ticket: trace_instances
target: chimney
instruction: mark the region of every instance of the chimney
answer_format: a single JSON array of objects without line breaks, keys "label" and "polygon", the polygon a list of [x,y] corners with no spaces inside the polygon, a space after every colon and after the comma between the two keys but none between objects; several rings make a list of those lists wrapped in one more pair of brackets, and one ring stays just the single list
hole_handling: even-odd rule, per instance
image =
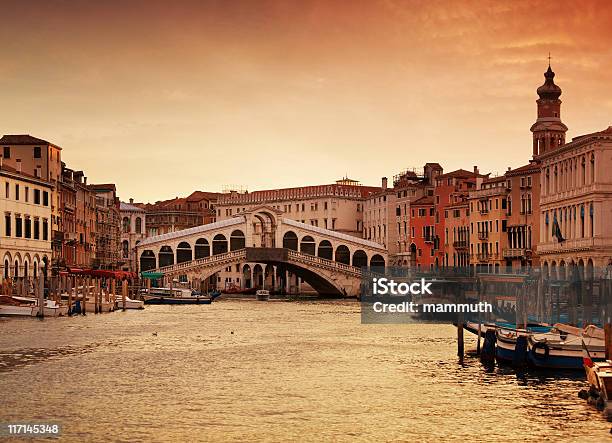
[{"label": "chimney", "polygon": [[510,172],[511,171],[511,167],[509,165],[507,168],[507,172]]},{"label": "chimney", "polygon": [[17,159],[16,162],[16,169],[18,173],[20,173],[22,172],[22,168],[21,159]]},{"label": "chimney", "polygon": [[386,190],[388,185],[388,181],[387,177],[382,177],[382,189],[385,190]]},{"label": "chimney", "polygon": [[473,168],[474,174],[479,174],[479,170],[477,165],[476,164]]},{"label": "chimney", "polygon": [[132,198],[130,198],[129,201],[130,204],[133,204],[134,203],[134,199]]}]

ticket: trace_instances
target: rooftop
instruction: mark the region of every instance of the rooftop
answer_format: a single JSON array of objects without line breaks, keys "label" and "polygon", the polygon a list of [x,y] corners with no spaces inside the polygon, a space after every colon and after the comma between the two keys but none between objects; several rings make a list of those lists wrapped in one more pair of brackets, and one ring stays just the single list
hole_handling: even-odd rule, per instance
[{"label": "rooftop", "polygon": [[10,135],[5,135],[0,138],[0,144],[9,145],[51,145],[60,148],[45,140],[38,138],[32,136],[28,134],[16,134],[12,135],[8,134]]}]

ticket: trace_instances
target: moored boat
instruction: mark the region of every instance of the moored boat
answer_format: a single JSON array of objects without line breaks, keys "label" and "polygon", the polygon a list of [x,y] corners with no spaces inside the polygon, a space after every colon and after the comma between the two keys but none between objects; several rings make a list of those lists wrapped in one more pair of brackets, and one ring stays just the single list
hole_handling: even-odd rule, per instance
[{"label": "moored boat", "polygon": [[261,289],[256,291],[256,299],[260,301],[266,301],[269,299],[270,293],[269,291],[264,289]]},{"label": "moored boat", "polygon": [[605,359],[605,348],[602,330],[591,325],[583,329],[557,323],[549,332],[540,334],[536,333],[532,334],[528,337],[528,356],[531,364],[539,368],[568,369],[583,369],[583,348],[586,348],[593,361],[600,361]]},{"label": "moored boat", "polygon": [[[144,309],[144,301],[140,300],[135,300],[128,297],[126,297],[125,302],[125,308],[128,309]],[[116,309],[123,309],[124,305],[123,301],[123,297],[121,295],[117,295],[115,301],[115,305]]]},{"label": "moored boat", "polygon": [[152,288],[143,295],[144,304],[210,304],[213,297],[205,296],[192,295],[192,291],[187,289],[173,288]]}]

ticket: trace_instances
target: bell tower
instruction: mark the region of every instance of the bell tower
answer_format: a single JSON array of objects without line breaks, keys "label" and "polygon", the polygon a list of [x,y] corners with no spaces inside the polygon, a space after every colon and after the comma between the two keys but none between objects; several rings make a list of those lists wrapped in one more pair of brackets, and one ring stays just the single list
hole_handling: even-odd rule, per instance
[{"label": "bell tower", "polygon": [[560,111],[561,101],[559,98],[562,92],[561,88],[554,83],[555,74],[551,69],[549,56],[549,65],[547,70],[544,74],[545,80],[544,84],[537,89],[537,93],[539,97],[536,102],[537,104],[537,119],[530,129],[533,134],[533,157],[535,157],[549,151],[556,149],[565,143],[565,135],[568,129],[566,125],[562,123],[560,116]]}]

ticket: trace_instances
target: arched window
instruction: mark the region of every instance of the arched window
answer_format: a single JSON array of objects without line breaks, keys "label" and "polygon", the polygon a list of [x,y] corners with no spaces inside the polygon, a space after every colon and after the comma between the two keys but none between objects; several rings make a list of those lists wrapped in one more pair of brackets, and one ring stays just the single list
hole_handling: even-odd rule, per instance
[{"label": "arched window", "polygon": [[186,242],[182,242],[178,244],[177,249],[177,255],[176,262],[179,263],[190,261],[192,260],[192,252],[190,244]]},{"label": "arched window", "polygon": [[228,252],[228,243],[226,237],[222,234],[217,234],[213,239],[213,255],[223,254],[224,253]]},{"label": "arched window", "polygon": [[301,239],[300,246],[300,251],[303,253],[314,256],[315,254],[315,243],[314,239],[310,236],[306,236]]},{"label": "arched window", "polygon": [[142,232],[142,221],[141,217],[137,217],[135,221],[135,229],[136,233],[141,234]]},{"label": "arched window", "polygon": [[127,217],[123,217],[122,224],[124,234],[125,233],[129,233],[130,229],[130,219]]},{"label": "arched window", "polygon": [[590,165],[590,182],[593,183],[595,182],[595,155],[593,154],[591,154]]},{"label": "arched window", "polygon": [[125,259],[129,258],[129,243],[127,240],[123,240],[122,243],[122,257]]},{"label": "arched window", "polygon": [[156,268],[156,258],[154,253],[150,250],[146,250],[142,252],[140,259],[140,271],[143,272]]},{"label": "arched window", "polygon": [[326,240],[324,240],[319,243],[318,250],[318,254],[317,252],[318,257],[323,258],[329,260],[333,260],[333,248],[330,242]]},{"label": "arched window", "polygon": [[283,248],[298,251],[298,238],[294,231],[289,231],[284,234],[283,239]]},{"label": "arched window", "polygon": [[368,265],[368,259],[366,253],[362,250],[358,250],[354,252],[352,260],[352,266],[361,268],[363,267],[367,267]]},{"label": "arched window", "polygon": [[246,248],[245,247],[245,237],[244,233],[240,230],[235,230],[231,233],[230,238],[230,250],[232,251],[242,249]]},{"label": "arched window", "polygon": [[336,248],[335,257],[335,261],[341,263],[345,264],[350,265],[350,252],[347,246],[343,245],[341,245]]},{"label": "arched window", "polygon": [[385,262],[384,258],[380,255],[376,254],[371,258],[370,263],[370,267],[373,268],[384,268],[385,266]]},{"label": "arched window", "polygon": [[172,248],[169,246],[164,246],[160,249],[159,256],[159,266],[162,267],[169,266],[174,264],[174,254]]},{"label": "arched window", "polygon": [[200,238],[196,240],[195,247],[195,259],[204,258],[210,256],[210,246],[208,240],[204,238]]},{"label": "arched window", "polygon": [[9,271],[10,265],[8,260],[5,260],[4,265],[4,277],[5,279],[9,278]]}]

